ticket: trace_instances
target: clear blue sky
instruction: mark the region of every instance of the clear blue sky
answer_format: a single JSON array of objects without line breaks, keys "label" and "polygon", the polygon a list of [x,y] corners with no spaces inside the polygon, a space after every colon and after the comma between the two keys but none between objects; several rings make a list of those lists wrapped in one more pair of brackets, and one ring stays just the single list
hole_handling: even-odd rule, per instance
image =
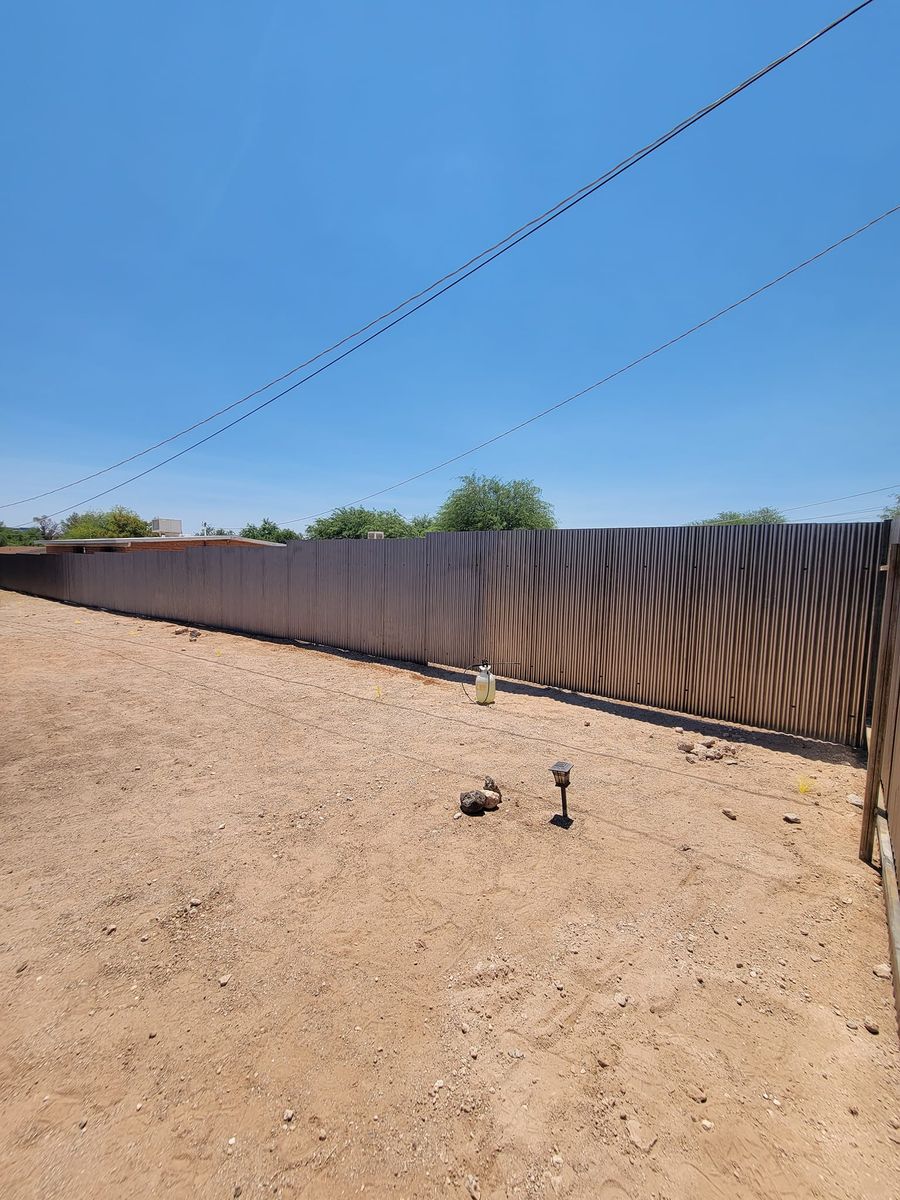
[{"label": "clear blue sky", "polygon": [[[119,3],[16,5],[7,12],[1,55],[4,285],[0,302],[1,500],[11,500],[98,468],[219,407],[300,361],[535,215],[839,14],[851,0],[528,3],[272,3],[123,4]],[[350,501],[458,450],[593,381],[900,200],[900,8],[881,1],[451,294],[323,376],[192,454],[107,498],[152,514],[236,526],[266,514],[281,521]],[[733,507],[798,504],[900,482],[900,217],[896,217],[771,294],[622,379],[467,461],[385,498],[406,514],[434,510],[462,469],[536,480],[566,526],[674,523]],[[9,524],[84,499],[104,480],[0,514]],[[838,512],[881,502],[878,497],[821,510]]]}]

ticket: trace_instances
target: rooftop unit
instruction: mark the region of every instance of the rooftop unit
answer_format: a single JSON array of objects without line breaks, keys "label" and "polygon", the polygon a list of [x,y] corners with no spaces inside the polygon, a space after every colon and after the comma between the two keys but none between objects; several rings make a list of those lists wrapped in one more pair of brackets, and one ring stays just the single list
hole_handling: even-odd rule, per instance
[{"label": "rooftop unit", "polygon": [[154,534],[163,537],[182,537],[182,523],[180,519],[173,519],[154,517],[151,521],[151,528]]}]

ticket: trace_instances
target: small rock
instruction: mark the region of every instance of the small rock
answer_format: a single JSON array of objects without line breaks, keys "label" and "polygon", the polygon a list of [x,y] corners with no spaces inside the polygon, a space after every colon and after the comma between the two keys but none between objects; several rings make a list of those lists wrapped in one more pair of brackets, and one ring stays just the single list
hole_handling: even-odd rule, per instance
[{"label": "small rock", "polygon": [[237,1137],[233,1136],[228,1139],[228,1145],[233,1147],[236,1143],[236,1138]]},{"label": "small rock", "polygon": [[879,963],[873,969],[873,974],[878,978],[887,980],[891,978],[891,969],[889,963]]},{"label": "small rock", "polygon": [[706,737],[698,740],[698,744],[702,747],[709,749],[715,746],[717,740],[713,737]]},{"label": "small rock", "polygon": [[145,934],[147,933],[141,935],[140,940],[142,943],[146,943],[149,939],[149,934]]},{"label": "small rock", "polygon": [[496,793],[498,799],[502,799],[502,794],[499,787],[491,776],[486,776],[484,782],[483,787],[484,791]]},{"label": "small rock", "polygon": [[224,822],[220,823],[219,822],[218,828],[220,831],[225,829],[227,827],[226,826]]},{"label": "small rock", "polygon": [[682,739],[677,742],[677,748],[685,753],[689,753],[693,752],[695,745],[694,741],[687,739]]},{"label": "small rock", "polygon": [[643,1130],[639,1122],[636,1118],[627,1118],[625,1121],[625,1128],[631,1142],[636,1147],[646,1153],[650,1151],[656,1143],[658,1139],[656,1135],[648,1136]]},{"label": "small rock", "polygon": [[675,727],[674,732],[680,734],[682,734],[684,731],[683,727]]},{"label": "small rock", "polygon": [[617,992],[614,997],[615,1001],[619,1006],[623,1008],[627,1005],[628,1001],[628,996],[621,992]]},{"label": "small rock", "polygon": [[237,1200],[237,1198],[241,1196],[242,1192],[242,1186],[238,1184],[239,1185],[235,1185],[233,1192],[233,1197]]},{"label": "small rock", "polygon": [[846,1027],[851,1030],[855,1030],[858,1029],[858,1023],[852,1020],[846,1022]]},{"label": "small rock", "polygon": [[463,815],[462,812],[457,812],[453,814],[453,819],[456,820],[460,820],[462,815]]},{"label": "small rock", "polygon": [[855,1105],[849,1105],[849,1111],[851,1115],[856,1116],[858,1115],[859,1111],[858,1107]]},{"label": "small rock", "polygon": [[685,757],[685,761],[690,764],[696,764],[699,760],[695,754],[689,753]]},{"label": "small rock", "polygon": [[79,1129],[85,1129],[88,1123],[86,1118],[79,1119]]},{"label": "small rock", "polygon": [[704,1131],[708,1132],[713,1130],[714,1126],[713,1122],[707,1119],[701,1120],[701,1127]]},{"label": "small rock", "polygon": [[559,981],[555,981],[554,986],[558,991],[562,992],[564,989],[564,984]]},{"label": "small rock", "polygon": [[28,966],[28,962],[24,962],[16,967],[16,974],[22,974],[26,970]]},{"label": "small rock", "polygon": [[730,808],[723,808],[722,812],[729,820],[736,821],[737,819],[737,814]]},{"label": "small rock", "polygon": [[585,721],[584,723],[585,727],[589,727],[591,723],[590,721]]},{"label": "small rock", "polygon": [[318,1133],[318,1140],[322,1141],[326,1140],[327,1136],[327,1131],[323,1128],[321,1128]]},{"label": "small rock", "polygon": [[799,815],[792,813],[784,813],[783,819],[785,823],[797,825],[801,823],[801,818]]},{"label": "small rock", "polygon": [[478,1051],[476,1047],[471,1047],[469,1052],[470,1056],[473,1060],[477,1059],[478,1055]]},{"label": "small rock", "polygon": [[485,811],[495,811],[499,806],[501,802],[501,794],[492,790],[484,789],[483,794],[484,798],[483,805]]},{"label": "small rock", "polygon": [[288,1124],[294,1120],[294,1109],[286,1108],[283,1113],[283,1121]]},{"label": "small rock", "polygon": [[485,811],[484,794],[482,790],[472,790],[472,791],[461,793],[459,802],[461,811],[467,815],[480,815]]},{"label": "small rock", "polygon": [[480,1200],[481,1194],[478,1178],[471,1174],[466,1176],[465,1181],[465,1186],[468,1193],[472,1200]]},{"label": "small rock", "polygon": [[189,908],[195,908],[201,906],[201,900],[195,897],[189,898]]},{"label": "small rock", "polygon": [[863,1023],[866,1030],[873,1035],[878,1035],[880,1031],[877,1023],[873,1020],[869,1018],[866,1018]]},{"label": "small rock", "polygon": [[551,1158],[551,1165],[558,1169],[562,1167],[563,1163],[563,1159],[561,1155],[555,1153]]},{"label": "small rock", "polygon": [[864,800],[855,794],[847,794],[847,802],[858,808],[864,808]]},{"label": "small rock", "polygon": [[156,1031],[150,1031],[148,1034],[149,1039],[154,1039],[158,1036],[157,1035]]},{"label": "small rock", "polygon": [[228,975],[221,976],[218,980],[220,987],[225,987],[229,982],[231,977],[229,973]]},{"label": "small rock", "polygon": [[707,1099],[707,1095],[701,1088],[691,1087],[688,1090],[688,1095],[694,1102],[702,1104],[706,1103]]},{"label": "small rock", "polygon": [[117,925],[113,924],[104,927],[103,931],[108,936],[114,933],[117,929]]}]

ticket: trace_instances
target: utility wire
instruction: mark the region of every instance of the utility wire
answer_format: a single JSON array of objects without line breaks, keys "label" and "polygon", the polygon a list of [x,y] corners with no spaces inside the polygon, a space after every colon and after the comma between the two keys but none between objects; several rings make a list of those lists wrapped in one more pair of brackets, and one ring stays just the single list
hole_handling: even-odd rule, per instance
[{"label": "utility wire", "polygon": [[503,439],[608,383],[716,321],[844,245],[889,217],[900,211],[900,204],[894,206],[722,309],[579,391],[467,449],[428,468],[346,504],[337,506],[325,511],[278,522],[289,526],[304,523],[334,512],[336,508],[358,505],[429,475]]},{"label": "utility wire", "polygon": [[811,517],[800,518],[791,523],[805,523],[816,522],[823,523],[837,517],[854,516],[877,513],[881,511],[879,508],[867,508],[869,509],[844,511],[837,513],[823,514]]},{"label": "utility wire", "polygon": [[779,511],[786,512],[797,511],[801,509],[820,506],[841,501],[880,493],[896,489],[900,490],[900,484],[892,484],[885,487],[873,489],[863,492],[847,495],[818,502],[812,502],[805,504],[784,508],[780,508]]},{"label": "utility wire", "polygon": [[[789,507],[778,505],[774,506],[776,511],[783,513],[787,513],[837,502],[880,493],[900,488],[900,483],[884,487],[816,502],[810,502],[805,504]],[[824,514],[820,517],[801,518],[792,523],[799,523],[804,520],[819,520],[824,519],[830,515],[842,515],[840,514]],[[873,509],[857,510],[866,512],[877,511]]]},{"label": "utility wire", "polygon": [[[150,468],[78,503],[87,503],[128,484],[195,448],[254,414],[335,364],[459,284],[554,220],[829,33],[871,4],[874,0],[864,0],[805,40],[744,80],[722,96],[706,105],[598,177],[447,274],[310,358],[231,403],[177,432],[107,467],[41,493],[0,505],[1,509],[32,502],[108,473],[174,441],[247,402],[393,317],[391,321],[316,370],[231,422]],[[48,515],[58,515],[79,506],[73,505]],[[413,303],[413,308],[399,314]]]}]

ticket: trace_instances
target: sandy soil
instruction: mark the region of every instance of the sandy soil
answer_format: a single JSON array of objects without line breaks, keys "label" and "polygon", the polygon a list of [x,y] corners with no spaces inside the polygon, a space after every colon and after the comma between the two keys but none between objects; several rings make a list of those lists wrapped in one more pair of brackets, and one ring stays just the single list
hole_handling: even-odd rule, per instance
[{"label": "sandy soil", "polygon": [[[859,813],[845,797],[863,789],[863,773],[851,752],[520,685],[501,685],[494,708],[472,706],[453,677],[205,630],[194,642],[178,626],[0,593],[2,863],[0,953],[0,1173],[4,1198],[307,1196],[668,1198],[896,1197],[900,1191],[900,1059],[889,984],[872,973],[888,954],[879,878],[856,859]],[[734,740],[739,764],[685,762],[674,726]],[[571,831],[547,824],[556,801],[548,767],[559,756],[574,761]],[[458,797],[488,771],[505,791],[499,812],[456,818]]]}]

